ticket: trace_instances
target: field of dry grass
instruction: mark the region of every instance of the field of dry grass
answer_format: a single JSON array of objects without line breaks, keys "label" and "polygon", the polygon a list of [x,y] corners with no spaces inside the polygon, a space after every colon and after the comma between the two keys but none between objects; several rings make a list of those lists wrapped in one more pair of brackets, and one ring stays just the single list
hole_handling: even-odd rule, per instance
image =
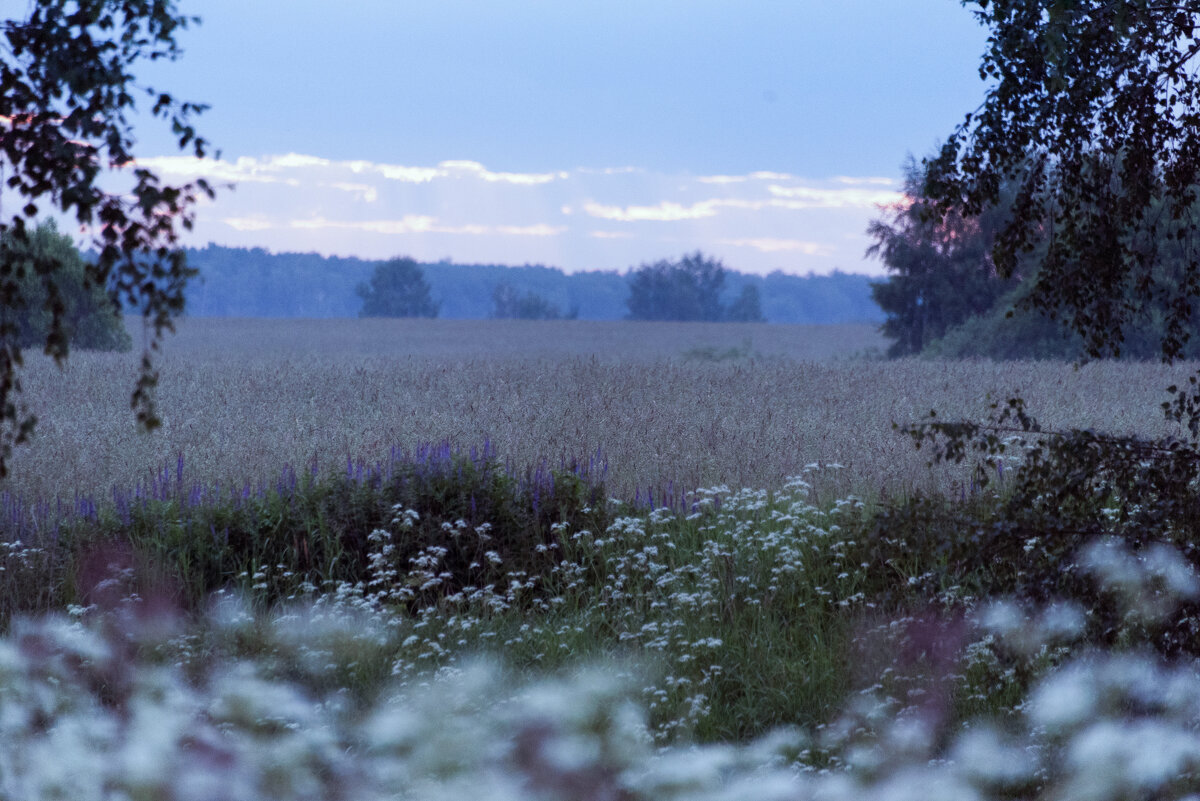
[{"label": "field of dry grass", "polygon": [[[184,358],[212,359],[227,353],[243,358],[281,358],[336,360],[353,357],[448,360],[475,359],[558,359],[593,356],[604,361],[652,361],[661,359],[702,358],[705,351],[721,352],[747,347],[758,357],[784,357],[804,361],[838,360],[881,349],[887,342],[873,325],[801,326],[742,323],[668,323],[646,322],[404,319],[225,319],[201,318],[182,321],[168,345],[169,355]],[[131,318],[131,329],[140,326],[140,318]]]},{"label": "field of dry grass", "polygon": [[159,401],[165,425],[152,435],[137,431],[128,405],[136,355],[75,353],[64,371],[32,357],[23,375],[27,400],[40,419],[34,442],[18,451],[12,476],[0,488],[30,498],[87,494],[103,499],[114,486],[127,488],[183,456],[187,482],[234,484],[274,478],[285,465],[343,468],[348,458],[376,461],[391,449],[447,439],[468,447],[489,438],[501,456],[520,464],[602,452],[609,459],[609,490],[622,496],[670,481],[682,489],[719,484],[769,488],[816,460],[843,464],[828,490],[871,496],[954,479],[927,471],[925,457],[891,426],[915,420],[935,407],[942,417],[983,415],[989,401],[1018,389],[1044,424],[1156,435],[1169,430],[1157,410],[1165,386],[1193,369],[1188,366],[1100,363],[1080,368],[1053,363],[889,362],[855,358],[884,344],[870,326],[804,327],[758,325],[502,321],[262,320],[187,319],[165,345]]}]

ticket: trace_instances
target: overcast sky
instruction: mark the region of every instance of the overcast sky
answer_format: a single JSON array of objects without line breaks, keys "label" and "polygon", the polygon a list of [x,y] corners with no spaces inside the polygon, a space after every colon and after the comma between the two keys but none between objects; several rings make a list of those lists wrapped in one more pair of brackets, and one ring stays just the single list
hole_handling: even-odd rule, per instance
[{"label": "overcast sky", "polygon": [[141,82],[211,106],[196,126],[222,153],[219,161],[194,162],[178,155],[164,126],[138,123],[139,153],[169,181],[199,174],[238,184],[201,210],[192,244],[217,243],[379,258],[403,253],[422,259],[548,264],[568,269],[619,269],[697,249],[720,256],[730,268],[751,272],[880,272],[878,263],[864,259],[865,227],[882,203],[895,202],[906,155],[925,156],[984,96],[977,69],[986,34],[957,0],[372,0],[183,0],[179,7],[204,21],[179,37],[186,53],[178,62],[139,71]]}]

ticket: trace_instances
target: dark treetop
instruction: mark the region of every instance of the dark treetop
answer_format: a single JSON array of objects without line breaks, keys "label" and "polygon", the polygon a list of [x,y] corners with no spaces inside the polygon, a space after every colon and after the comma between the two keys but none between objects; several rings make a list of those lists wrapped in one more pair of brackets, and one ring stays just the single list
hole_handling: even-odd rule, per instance
[{"label": "dark treetop", "polygon": [[[1200,266],[1196,251],[1196,186],[1200,165],[1200,81],[1196,78],[1200,3],[1141,0],[976,0],[966,3],[991,32],[979,74],[991,84],[985,102],[958,127],[931,165],[925,194],[940,200],[944,212],[958,207],[975,213],[994,203],[1008,181],[1017,183],[1011,223],[996,236],[993,257],[1000,275],[1011,274],[1022,253],[1048,241],[1027,305],[1064,320],[1083,337],[1089,356],[1119,354],[1125,330],[1147,301],[1168,311],[1160,344],[1164,359],[1178,358],[1193,320],[1192,301],[1200,289]],[[1181,243],[1186,252],[1171,254],[1180,267],[1168,274],[1155,269],[1163,242]]]}]

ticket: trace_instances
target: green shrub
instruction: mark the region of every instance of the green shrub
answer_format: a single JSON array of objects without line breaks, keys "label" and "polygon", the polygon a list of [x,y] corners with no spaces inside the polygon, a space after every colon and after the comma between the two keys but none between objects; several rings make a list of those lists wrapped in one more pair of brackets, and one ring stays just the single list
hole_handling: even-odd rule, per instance
[{"label": "green shrub", "polygon": [[921,351],[921,356],[934,359],[983,358],[998,360],[1051,360],[1070,361],[1084,356],[1083,339],[1071,332],[1059,321],[1050,320],[1036,311],[1016,308],[1016,303],[1030,291],[1032,282],[1025,282],[1005,294],[987,311],[971,317],[951,328],[941,337],[928,343]]},{"label": "green shrub", "polygon": [[[1084,340],[1061,319],[1051,319],[1035,309],[1024,306],[1034,289],[1035,277],[1026,279],[1002,296],[987,310],[971,316],[949,329],[939,338],[927,343],[920,352],[924,358],[985,358],[999,361],[1016,360],[1047,360],[1076,361],[1087,356]],[[1122,333],[1120,356],[1131,359],[1156,360],[1161,357],[1160,345],[1167,333],[1166,309],[1151,306],[1132,314]],[[1200,356],[1200,342],[1194,338],[1182,344],[1181,359],[1195,359]],[[1168,272],[1164,266],[1159,272]]]},{"label": "green shrub", "polygon": [[1186,605],[1148,631],[1121,617],[1112,599],[1105,599],[1079,569],[1083,546],[1099,538],[1112,538],[1143,555],[1165,544],[1175,548],[1194,565],[1200,565],[1200,462],[1195,448],[1182,440],[1109,435],[1090,430],[1043,431],[1018,397],[995,409],[987,423],[928,421],[908,428],[916,443],[933,447],[933,461],[973,462],[973,484],[957,499],[919,493],[898,503],[883,505],[872,518],[867,541],[871,543],[869,558],[883,564],[902,562],[927,569],[930,581],[960,585],[972,599],[1007,595],[1042,603],[1058,598],[1069,599],[1089,610],[1087,639],[1095,644],[1146,643],[1169,655],[1185,653],[1200,657],[1200,606]]},{"label": "green shrub", "polygon": [[6,303],[0,322],[16,327],[16,343],[23,348],[44,347],[51,330],[53,311],[57,306],[62,316],[65,336],[70,346],[80,350],[127,351],[132,348],[132,340],[125,327],[119,304],[109,295],[106,287],[98,283],[69,237],[60,233],[51,219],[40,224],[22,240],[11,229],[0,236],[0,270],[6,284],[11,283],[4,291],[15,291],[16,303]]},{"label": "green shrub", "polygon": [[408,512],[414,522],[389,552],[394,568],[407,572],[413,559],[432,548],[445,548],[447,572],[435,594],[449,594],[467,586],[500,582],[513,569],[543,577],[553,564],[545,549],[556,542],[556,525],[604,531],[612,517],[602,483],[569,464],[555,471],[543,465],[521,472],[509,469],[490,452],[458,454],[445,444],[408,454],[394,453],[389,463],[375,466],[350,465],[345,473],[298,476],[287,470],[275,485],[225,492],[185,488],[166,473],[156,485],[125,494],[116,493],[114,506],[59,521],[52,537],[43,535],[35,542],[10,544],[0,603],[0,622],[16,612],[61,609],[70,603],[91,604],[87,582],[80,583],[77,566],[95,553],[121,553],[136,575],[129,592],[147,592],[149,581],[188,611],[201,610],[211,592],[236,584],[254,588],[259,602],[269,605],[296,594],[300,585],[364,581],[371,563],[372,532],[390,527],[399,508]]}]

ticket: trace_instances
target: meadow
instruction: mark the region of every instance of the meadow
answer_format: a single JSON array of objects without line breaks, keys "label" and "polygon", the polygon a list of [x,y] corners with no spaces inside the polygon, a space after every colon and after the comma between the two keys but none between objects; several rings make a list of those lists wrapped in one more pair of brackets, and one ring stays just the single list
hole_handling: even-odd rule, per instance
[{"label": "meadow", "polygon": [[1200,790],[1200,676],[1187,654],[1159,647],[1162,631],[1194,631],[1200,582],[1188,559],[1193,524],[1121,538],[1138,521],[1100,497],[1086,531],[1039,537],[1005,501],[1005,481],[968,488],[964,469],[935,468],[894,428],[936,409],[943,418],[984,416],[990,403],[1018,390],[1045,425],[1157,436],[1174,432],[1157,411],[1165,385],[1187,374],[1188,365],[877,361],[879,340],[870,328],[489,321],[185,321],[162,355],[161,431],[137,433],[127,400],[131,357],[76,353],[65,370],[31,359],[22,379],[40,428],[2,488],[7,535],[0,558],[0,704],[0,798],[489,798],[620,799],[1181,798]]},{"label": "meadow", "polygon": [[132,487],[182,463],[186,482],[230,486],[273,479],[285,468],[331,470],[388,459],[390,449],[446,441],[463,448],[489,441],[501,458],[522,465],[595,457],[608,460],[607,488],[620,498],[716,485],[773,489],[811,463],[838,463],[844,468],[819,479],[826,497],[851,493],[868,498],[901,495],[915,488],[949,487],[961,473],[927,468],[927,458],[893,429],[936,410],[944,418],[980,418],[991,403],[1019,390],[1045,427],[1073,426],[1156,437],[1172,430],[1156,411],[1167,385],[1188,375],[1189,366],[1146,363],[1094,363],[1079,369],[1059,363],[884,361],[868,358],[883,342],[872,326],[787,326],[777,325],[498,321],[276,320],[185,319],[160,356],[162,429],[151,436],[138,432],[128,408],[137,355],[76,353],[64,370],[33,356],[22,375],[25,399],[40,421],[33,442],[17,453],[17,468],[0,490],[28,500],[83,495],[102,500],[116,488]]}]

